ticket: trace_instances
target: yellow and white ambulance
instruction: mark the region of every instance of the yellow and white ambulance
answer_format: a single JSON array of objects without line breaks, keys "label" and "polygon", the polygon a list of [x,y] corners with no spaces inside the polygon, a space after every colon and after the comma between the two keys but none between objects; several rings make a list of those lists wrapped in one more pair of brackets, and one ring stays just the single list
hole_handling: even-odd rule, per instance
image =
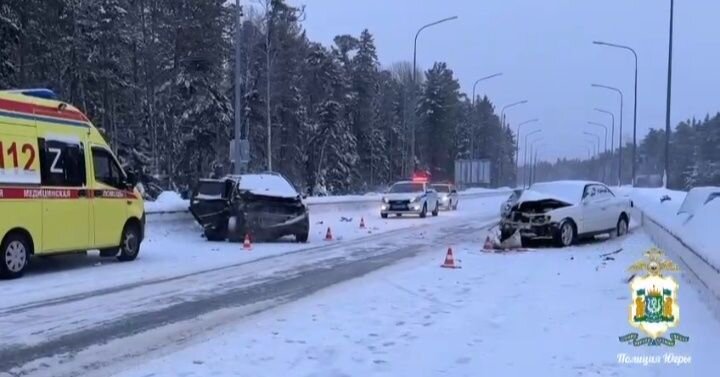
[{"label": "yellow and white ambulance", "polygon": [[137,256],[144,234],[144,205],[141,195],[135,188],[135,178],[125,173],[105,140],[84,114],[74,107],[56,99],[55,94],[46,89],[0,91],[0,278],[14,278],[22,275],[32,255],[46,255],[87,251],[98,248],[103,256],[115,256],[122,261],[134,260]]}]

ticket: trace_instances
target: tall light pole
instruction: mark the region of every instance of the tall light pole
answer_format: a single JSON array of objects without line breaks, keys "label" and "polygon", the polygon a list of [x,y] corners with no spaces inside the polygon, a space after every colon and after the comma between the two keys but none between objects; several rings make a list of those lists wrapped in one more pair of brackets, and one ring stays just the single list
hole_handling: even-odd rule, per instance
[{"label": "tall light pole", "polygon": [[612,160],[614,153],[614,136],[615,122],[615,118],[614,113],[611,112],[603,109],[598,108],[594,108],[595,111],[610,115],[611,117],[611,127],[610,148],[610,159]]},{"label": "tall light pole", "polygon": [[[415,93],[416,86],[417,80],[417,70],[416,66],[417,58],[417,44],[418,38],[421,32],[426,29],[433,26],[449,21],[459,18],[456,16],[446,18],[442,19],[427,24],[418,29],[415,35],[414,41],[413,54],[412,88],[413,94],[413,101],[416,102]],[[415,155],[416,123],[414,115],[413,117],[411,137],[411,157],[412,159],[411,168],[414,172],[416,156]]]},{"label": "tall light pole", "polygon": [[[518,125],[516,136],[516,153],[515,158],[516,170],[519,171],[519,153],[520,135],[521,127],[526,124],[537,122],[540,120],[538,118],[534,118],[520,123]],[[517,185],[517,175],[515,184]]]},{"label": "tall light pole", "polygon": [[672,81],[673,39],[674,13],[674,0],[670,0],[670,5],[669,39],[668,58],[667,88],[666,111],[665,143],[665,169],[664,178],[665,188],[668,187],[670,164],[669,155],[670,151],[671,121],[671,103]]},{"label": "tall light pole", "polygon": [[620,89],[613,87],[604,85],[596,84],[592,84],[593,87],[601,88],[610,90],[614,91],[618,93],[620,97],[620,120],[619,131],[618,154],[618,186],[622,186],[622,176],[623,154],[623,145],[622,141],[623,125],[623,115],[624,97],[623,93]]},{"label": "tall light pole", "polygon": [[530,181],[528,186],[532,185],[536,180],[536,176],[537,164],[538,153],[540,149],[545,147],[547,145],[545,144],[539,144],[535,150],[534,154],[534,158],[533,167],[532,166]]},{"label": "tall light pole", "polygon": [[240,142],[242,135],[242,120],[241,97],[241,84],[240,80],[241,74],[241,65],[240,61],[241,55],[241,25],[242,9],[240,5],[240,0],[235,0],[236,9],[235,42],[234,93],[234,102],[235,106],[234,113],[234,155],[235,163],[234,161],[233,172],[236,174],[241,174],[243,169],[242,154],[240,148]]},{"label": "tall light pole", "polygon": [[523,167],[523,187],[525,187],[525,173],[527,169],[527,157],[528,137],[541,132],[542,131],[541,129],[537,129],[525,135],[524,144],[524,160]]},{"label": "tall light pole", "polygon": [[[608,130],[607,126],[601,123],[590,121],[587,122],[587,123],[594,126],[601,127],[604,129],[604,153],[607,159],[607,151],[608,153],[607,144]],[[603,164],[603,182],[607,181],[606,180],[606,164]]]},{"label": "tall light pole", "polygon": [[[544,140],[542,136],[534,140],[530,141],[530,160],[532,160],[533,152],[535,143],[539,142]],[[531,176],[531,170],[526,169],[527,173],[529,173],[528,176],[528,188],[530,185]],[[533,161],[529,161],[525,160],[525,166],[529,166],[527,165]]]},{"label": "tall light pole", "polygon": [[[479,78],[474,82],[472,92],[472,103],[471,101],[473,107],[472,112],[474,113],[475,109],[476,97],[476,87],[478,83],[487,80],[503,75],[504,73],[501,72]],[[471,141],[470,139],[471,145],[470,147],[471,151],[471,157],[476,158],[474,142],[475,142],[475,127],[471,118],[471,124],[473,124],[471,131]]]},{"label": "tall light pole", "polygon": [[635,66],[634,75],[634,98],[633,121],[633,138],[631,172],[631,183],[634,187],[636,176],[636,169],[637,129],[637,103],[638,81],[638,56],[636,51],[629,46],[605,42],[599,41],[592,42],[597,45],[605,46],[622,49],[629,51],[633,54]]},{"label": "tall light pole", "polygon": [[584,131],[583,132],[584,136],[585,135],[594,137],[596,139],[595,150],[595,154],[598,155],[600,154],[598,153],[601,149],[601,139],[599,135],[590,132]]},{"label": "tall light pole", "polygon": [[524,100],[516,102],[510,104],[503,107],[501,111],[501,125],[503,129],[507,126],[505,120],[505,111],[513,107],[528,103],[528,100]]}]

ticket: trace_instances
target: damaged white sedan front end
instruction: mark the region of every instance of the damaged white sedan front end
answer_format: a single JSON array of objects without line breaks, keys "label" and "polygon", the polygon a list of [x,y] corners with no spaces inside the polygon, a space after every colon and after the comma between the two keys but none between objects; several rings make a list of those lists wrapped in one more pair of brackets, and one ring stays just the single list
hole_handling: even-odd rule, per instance
[{"label": "damaged white sedan front end", "polygon": [[605,233],[623,235],[627,232],[629,221],[631,203],[629,199],[616,197],[612,191],[602,183],[585,181],[562,181],[536,184],[524,192],[519,199],[503,217],[500,224],[501,241],[518,235],[523,243],[533,240],[543,240],[552,241],[559,246],[568,246],[574,243],[578,237],[588,237]]}]

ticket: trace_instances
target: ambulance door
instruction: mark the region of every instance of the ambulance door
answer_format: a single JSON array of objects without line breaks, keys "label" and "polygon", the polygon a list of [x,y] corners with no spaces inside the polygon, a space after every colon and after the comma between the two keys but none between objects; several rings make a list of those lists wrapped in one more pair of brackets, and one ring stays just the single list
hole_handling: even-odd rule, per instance
[{"label": "ambulance door", "polygon": [[92,155],[94,176],[93,193],[93,202],[92,206],[94,223],[94,238],[95,246],[99,248],[120,246],[121,234],[127,218],[128,209],[130,202],[123,187],[126,179],[112,153],[104,147],[92,146]]},{"label": "ambulance door", "polygon": [[43,252],[54,252],[84,250],[89,249],[89,222],[90,208],[89,195],[86,185],[86,169],[84,149],[83,143],[79,139],[46,137],[38,139],[41,167],[42,187],[32,191],[30,195],[42,201],[43,239]]}]

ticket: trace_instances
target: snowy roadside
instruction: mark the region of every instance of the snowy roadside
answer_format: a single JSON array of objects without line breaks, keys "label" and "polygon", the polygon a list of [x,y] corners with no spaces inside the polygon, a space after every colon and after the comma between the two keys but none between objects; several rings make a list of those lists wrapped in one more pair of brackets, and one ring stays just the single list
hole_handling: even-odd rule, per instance
[{"label": "snowy roadside", "polygon": [[[622,190],[629,195],[635,203],[644,213],[681,240],[696,252],[708,263],[713,266],[715,270],[720,270],[720,249],[717,245],[717,238],[714,231],[720,223],[720,200],[715,199],[697,209],[694,214],[677,214],[688,192],[669,190],[661,188],[654,189],[630,188]],[[671,199],[663,202],[660,200],[665,196]]]},{"label": "snowy roadside", "polygon": [[[646,235],[637,231],[625,238],[587,244],[562,250],[552,249],[512,254],[488,254],[477,252],[482,235],[474,242],[454,245],[463,269],[449,270],[439,268],[445,250],[439,244],[437,254],[426,254],[355,280],[322,291],[306,299],[277,308],[250,318],[233,329],[205,335],[205,341],[147,363],[132,366],[114,377],[169,376],[400,376],[474,376],[481,375],[526,376],[538,372],[550,376],[619,375],[648,376],[690,376],[713,375],[720,352],[716,347],[720,326],[693,289],[682,288],[679,298],[683,319],[678,331],[690,337],[690,341],[673,347],[635,347],[619,342],[618,337],[632,331],[627,320],[629,296],[627,267],[652,245]],[[660,355],[661,365],[630,365],[617,362],[623,355],[648,361]],[[680,365],[664,364],[665,354],[691,357],[690,364]],[[603,256],[621,248],[619,253]]]}]

